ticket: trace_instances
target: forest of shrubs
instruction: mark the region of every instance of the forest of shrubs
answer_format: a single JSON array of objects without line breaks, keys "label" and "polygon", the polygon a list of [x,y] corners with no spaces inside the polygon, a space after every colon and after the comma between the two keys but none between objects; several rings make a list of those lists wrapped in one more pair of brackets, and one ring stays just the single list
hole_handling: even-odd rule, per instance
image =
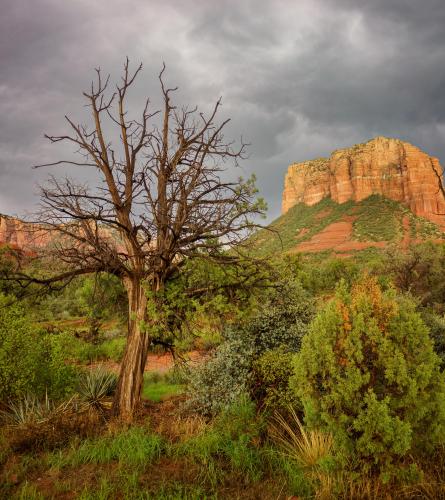
[{"label": "forest of shrubs", "polygon": [[[345,259],[324,254],[278,256],[241,287],[235,275],[240,270],[214,266],[208,261],[196,261],[164,290],[163,311],[151,333],[150,353],[174,360],[164,371],[146,370],[141,404],[132,424],[120,423],[110,412],[119,363],[124,351],[127,308],[121,282],[105,274],[78,278],[61,290],[25,289],[7,280],[0,281],[0,405],[2,424],[0,439],[0,497],[28,499],[47,498],[299,498],[445,498],[445,245],[428,243],[412,246],[407,251],[367,249]],[[202,294],[189,299],[184,291],[190,285],[208,284]],[[2,272],[12,265],[12,254],[6,247],[0,256]]]}]

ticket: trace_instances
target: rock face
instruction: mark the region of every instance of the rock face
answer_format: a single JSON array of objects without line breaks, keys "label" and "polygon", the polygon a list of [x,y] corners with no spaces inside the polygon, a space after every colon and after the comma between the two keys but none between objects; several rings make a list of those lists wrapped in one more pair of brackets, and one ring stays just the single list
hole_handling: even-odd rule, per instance
[{"label": "rock face", "polygon": [[18,219],[7,216],[0,215],[0,245],[7,245],[15,248],[29,251],[46,245],[48,241],[48,232],[39,227],[38,225],[26,223]]},{"label": "rock face", "polygon": [[368,142],[345,149],[334,151],[329,158],[324,158],[293,164],[288,168],[282,200],[282,213],[286,213],[292,206],[298,203],[312,205],[328,197],[341,204],[349,200],[360,201],[375,193],[405,204],[415,214],[429,219],[445,227],[445,198],[439,187],[442,177],[442,168],[437,158],[431,157],[416,147],[401,140],[382,137],[376,137]]}]

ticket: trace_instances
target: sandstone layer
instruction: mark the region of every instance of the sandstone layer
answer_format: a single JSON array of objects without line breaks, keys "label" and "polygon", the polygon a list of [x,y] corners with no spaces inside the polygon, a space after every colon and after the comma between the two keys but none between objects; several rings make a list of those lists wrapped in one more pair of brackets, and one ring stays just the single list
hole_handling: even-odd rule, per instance
[{"label": "sandstone layer", "polygon": [[49,238],[48,231],[45,230],[37,224],[27,223],[13,217],[5,216],[0,214],[0,245],[7,245],[13,248],[21,249],[31,251],[34,249],[39,248],[47,244]]},{"label": "sandstone layer", "polygon": [[298,203],[312,205],[328,197],[339,203],[343,203],[349,200],[360,201],[374,194],[379,194],[404,204],[415,214],[429,219],[445,228],[445,198],[439,186],[442,181],[442,168],[438,159],[430,156],[411,144],[397,139],[377,137],[368,142],[345,149],[334,151],[329,158],[324,158],[293,164],[288,168],[282,200],[282,213],[286,213],[291,207]]}]

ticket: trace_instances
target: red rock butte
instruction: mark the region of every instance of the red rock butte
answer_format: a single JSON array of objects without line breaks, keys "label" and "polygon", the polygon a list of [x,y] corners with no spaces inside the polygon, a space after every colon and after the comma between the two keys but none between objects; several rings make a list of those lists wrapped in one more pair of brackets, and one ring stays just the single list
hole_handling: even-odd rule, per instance
[{"label": "red rock butte", "polygon": [[334,151],[329,158],[321,158],[290,165],[285,178],[285,185],[282,198],[282,213],[286,213],[293,205],[301,203],[311,206],[328,197],[339,204],[349,200],[360,201],[374,194],[379,194],[404,204],[415,214],[426,218],[445,228],[445,197],[439,186],[442,181],[443,171],[438,159],[427,154],[411,144],[398,139],[388,138],[379,136],[363,144],[359,144],[349,148]]},{"label": "red rock butte", "polygon": [[24,222],[18,219],[0,214],[0,245],[7,245],[13,248],[31,251],[38,248],[44,247],[49,242],[49,232],[39,225],[31,223]]}]

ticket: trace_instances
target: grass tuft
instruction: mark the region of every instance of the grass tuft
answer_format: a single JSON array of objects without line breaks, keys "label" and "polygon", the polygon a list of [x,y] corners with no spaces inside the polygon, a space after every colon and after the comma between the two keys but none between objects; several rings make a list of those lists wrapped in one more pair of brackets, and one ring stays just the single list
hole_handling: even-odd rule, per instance
[{"label": "grass tuft", "polygon": [[75,466],[87,463],[99,464],[103,464],[116,461],[120,464],[136,466],[147,464],[152,462],[160,457],[163,447],[163,439],[158,435],[148,433],[142,428],[138,427],[134,427],[115,435],[102,437],[92,440],[85,440],[78,447],[73,449],[65,458],[59,456],[59,460],[54,464],[60,466],[68,465]]},{"label": "grass tuft", "polygon": [[274,419],[275,423],[272,426],[270,431],[272,436],[276,443],[280,445],[287,456],[295,461],[301,466],[307,468],[313,468],[320,464],[320,461],[330,456],[332,452],[334,443],[332,435],[317,429],[308,431],[303,426],[293,408],[289,408],[289,412],[290,422],[279,413],[275,413]]}]

